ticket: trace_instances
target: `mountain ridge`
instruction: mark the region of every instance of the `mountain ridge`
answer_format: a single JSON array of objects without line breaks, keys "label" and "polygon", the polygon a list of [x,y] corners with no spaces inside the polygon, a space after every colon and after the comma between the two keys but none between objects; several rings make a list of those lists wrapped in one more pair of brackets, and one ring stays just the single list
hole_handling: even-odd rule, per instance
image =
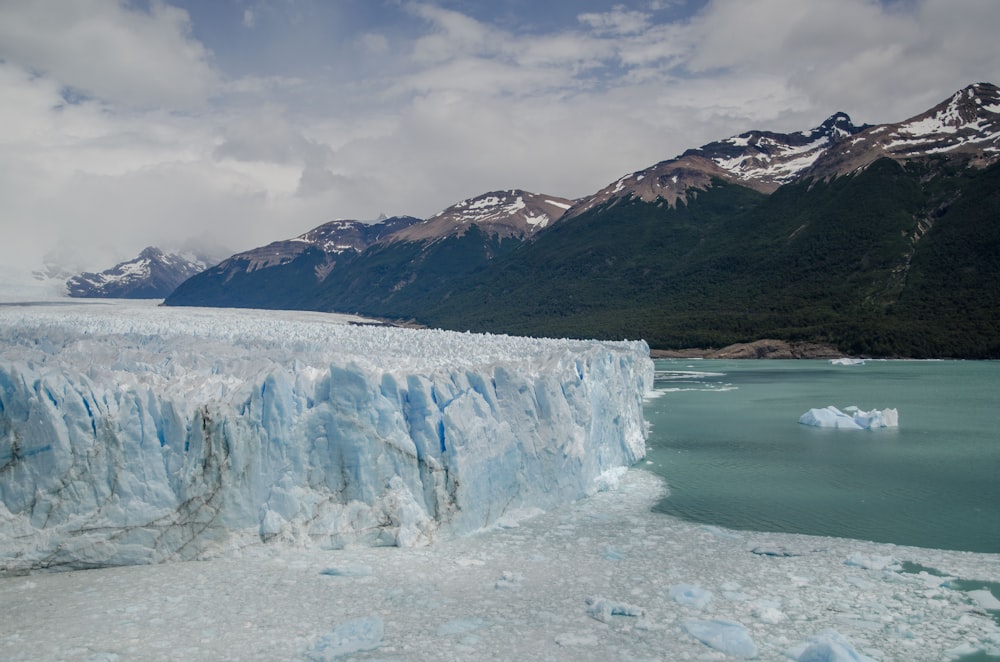
[{"label": "mountain ridge", "polygon": [[[987,82],[968,86],[924,112],[897,123],[856,126],[846,113],[837,112],[813,129],[786,134],[755,130],[711,143],[617,179],[594,194],[574,201],[513,190],[483,194],[452,206],[450,215],[414,222],[363,249],[342,252],[335,267],[316,280],[315,267],[328,254],[315,245],[290,263],[268,267],[268,279],[240,276],[239,282],[212,280],[210,270],[185,282],[165,303],[172,305],[228,305],[307,308],[407,320],[454,329],[537,335],[648,339],[652,348],[717,347],[764,338],[835,345],[843,351],[880,355],[998,357],[1000,342],[988,316],[1000,312],[1000,267],[991,256],[1000,250],[1000,202],[993,183],[1000,168],[1000,90]],[[512,212],[529,208],[527,196],[549,203],[555,218],[529,225],[536,212],[511,220]],[[937,312],[929,310],[925,301],[936,301]]]},{"label": "mountain ridge", "polygon": [[157,299],[166,297],[179,285],[206,268],[208,258],[192,255],[187,256],[165,252],[157,247],[149,246],[141,251],[137,258],[119,263],[103,272],[83,272],[70,277],[65,281],[69,297],[82,298],[118,298]]}]

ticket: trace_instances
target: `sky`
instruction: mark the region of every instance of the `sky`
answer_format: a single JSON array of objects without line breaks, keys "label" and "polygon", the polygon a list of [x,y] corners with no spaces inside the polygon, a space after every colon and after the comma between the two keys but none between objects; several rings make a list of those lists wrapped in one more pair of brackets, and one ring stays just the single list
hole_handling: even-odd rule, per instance
[{"label": "sky", "polygon": [[29,271],[49,262],[70,269],[104,269],[152,244],[174,251],[198,244],[232,252],[291,237],[334,219],[374,220],[382,214],[427,217],[458,201],[489,191],[512,188],[570,198],[582,197],[627,174],[711,141],[754,129],[794,131],[812,128],[837,111],[847,112],[857,124],[899,121],[926,110],[972,82],[1000,82],[1000,54],[995,37],[1000,11],[994,0],[271,0],[0,0],[0,272]]}]

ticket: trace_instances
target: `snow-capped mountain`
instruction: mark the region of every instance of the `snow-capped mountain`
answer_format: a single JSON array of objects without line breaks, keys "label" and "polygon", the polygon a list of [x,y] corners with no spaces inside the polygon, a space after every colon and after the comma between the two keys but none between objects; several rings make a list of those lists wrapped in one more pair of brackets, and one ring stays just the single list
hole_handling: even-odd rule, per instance
[{"label": "snow-capped mountain", "polygon": [[514,189],[503,191],[494,191],[461,201],[426,220],[392,234],[391,241],[421,241],[442,239],[447,236],[463,234],[474,223],[487,235],[497,235],[502,238],[511,237],[528,238],[557,221],[573,205],[572,200]]},{"label": "snow-capped mountain", "polygon": [[86,272],[70,277],[65,283],[70,297],[91,298],[121,298],[152,299],[163,298],[170,294],[177,285],[208,267],[208,258],[191,255],[168,254],[153,246],[145,248],[135,259],[120,263],[109,269],[98,273]]},{"label": "snow-capped mountain", "polygon": [[966,160],[970,165],[985,166],[1000,160],[1000,88],[990,83],[978,83],[964,88],[930,110],[899,123],[855,126],[845,112],[836,113],[812,130],[786,134],[763,131],[752,131],[686,151],[681,155],[620,178],[593,195],[582,199],[566,213],[569,218],[613,201],[633,197],[648,202],[662,200],[669,205],[686,200],[689,189],[705,190],[716,178],[770,194],[780,186],[805,177],[828,178],[856,171],[884,157],[905,161],[939,155]]},{"label": "snow-capped mountain", "polygon": [[[621,178],[563,211],[569,200],[517,191],[496,191],[463,201],[430,218],[387,233],[363,251],[341,250],[347,243],[278,242],[296,255],[283,262],[277,244],[257,250],[239,274],[211,269],[187,281],[165,302],[169,305],[231,306],[339,311],[463,330],[596,337],[642,337],[663,347],[718,346],[767,338],[807,338],[878,355],[995,357],[1000,351],[992,320],[998,306],[981,283],[997,282],[994,231],[1000,140],[1000,93],[995,85],[981,83],[965,88],[924,113],[894,124],[858,126],[840,111],[812,129],[788,134],[754,130],[705,145]],[[871,329],[873,311],[886,314],[880,329]],[[961,331],[950,321],[962,318]]]},{"label": "snow-capped mountain", "polygon": [[828,178],[854,172],[884,157],[903,162],[923,158],[938,156],[976,167],[984,167],[1000,160],[1000,88],[990,83],[978,83],[967,87],[925,112],[898,123],[885,124],[871,127],[835,144],[809,168],[802,171],[802,176]]},{"label": "snow-capped mountain", "polygon": [[854,125],[847,113],[837,112],[814,129],[787,134],[755,130],[689,150],[677,157],[622,177],[595,194],[581,200],[567,213],[567,217],[577,216],[591,209],[618,199],[633,197],[649,202],[661,200],[672,206],[679,200],[686,200],[689,189],[707,189],[713,179],[722,179],[765,193],[771,193],[783,184],[794,180],[834,146],[865,129]]},{"label": "snow-capped mountain", "polygon": [[275,241],[265,246],[238,253],[219,264],[218,269],[251,272],[290,263],[312,248],[328,256],[320,270],[330,267],[336,256],[346,252],[361,252],[378,241],[420,220],[413,217],[403,216],[387,218],[375,223],[368,223],[356,220],[337,220],[328,222],[292,239]]},{"label": "snow-capped mountain", "polygon": [[462,279],[483,267],[498,255],[532,238],[561,218],[573,202],[563,198],[517,190],[491,192],[462,201],[426,220],[409,217],[393,217],[373,224],[356,221],[332,221],[299,236],[240,253],[184,283],[167,300],[167,305],[191,305],[313,308],[331,305],[355,307],[358,299],[370,302],[376,299],[403,301],[413,297],[411,287],[423,292],[430,284]]}]

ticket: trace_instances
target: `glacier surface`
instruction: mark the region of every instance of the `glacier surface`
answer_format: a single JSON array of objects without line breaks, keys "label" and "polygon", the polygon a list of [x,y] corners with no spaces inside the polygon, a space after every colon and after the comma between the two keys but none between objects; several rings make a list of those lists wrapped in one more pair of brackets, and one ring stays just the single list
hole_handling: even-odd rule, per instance
[{"label": "glacier surface", "polygon": [[644,342],[610,343],[537,339],[333,324],[322,314],[143,307],[57,306],[0,307],[0,574],[44,568],[82,568],[204,558],[267,543],[331,550],[353,544],[419,546],[440,535],[461,535],[534,510],[590,495],[645,454],[644,394],[652,386],[653,366]]}]

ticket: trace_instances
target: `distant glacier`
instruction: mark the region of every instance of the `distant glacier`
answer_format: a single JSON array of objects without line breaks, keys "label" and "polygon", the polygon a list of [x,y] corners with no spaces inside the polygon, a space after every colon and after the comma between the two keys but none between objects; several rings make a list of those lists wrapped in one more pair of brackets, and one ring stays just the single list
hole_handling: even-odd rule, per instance
[{"label": "distant glacier", "polygon": [[642,399],[653,383],[653,365],[645,343],[550,340],[337,324],[320,314],[161,308],[133,305],[0,307],[0,574],[47,568],[82,568],[204,558],[264,544],[337,549],[350,544],[411,546],[424,544],[438,536],[464,534],[528,512],[590,495],[646,453]]}]

